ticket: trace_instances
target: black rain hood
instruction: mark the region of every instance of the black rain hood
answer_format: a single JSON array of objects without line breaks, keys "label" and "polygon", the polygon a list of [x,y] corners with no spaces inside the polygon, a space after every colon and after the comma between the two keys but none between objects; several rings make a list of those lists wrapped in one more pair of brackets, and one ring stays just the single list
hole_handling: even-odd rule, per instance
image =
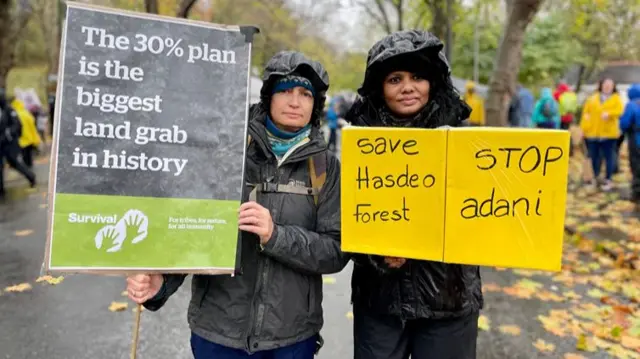
[{"label": "black rain hood", "polygon": [[301,76],[309,80],[316,91],[314,109],[311,120],[312,126],[319,126],[322,113],[326,99],[326,92],[329,87],[329,75],[323,66],[319,62],[311,60],[301,53],[294,51],[281,51],[272,57],[267,63],[264,70],[263,79],[263,84],[261,90],[261,109],[268,112],[274,83],[283,76],[294,75]]},{"label": "black rain hood", "polygon": [[[426,31],[409,30],[392,33],[374,44],[368,53],[367,66],[363,83],[358,92],[361,97],[354,105],[347,116],[347,120],[357,125],[362,124],[370,126],[404,126],[409,127],[432,128],[446,125],[453,126],[459,126],[469,115],[471,110],[463,101],[451,81],[451,69],[443,52],[444,45],[436,36]],[[382,97],[383,80],[389,73],[398,70],[402,70],[420,74],[429,81],[431,86],[429,102],[423,109],[411,119],[396,120],[389,111]]]}]

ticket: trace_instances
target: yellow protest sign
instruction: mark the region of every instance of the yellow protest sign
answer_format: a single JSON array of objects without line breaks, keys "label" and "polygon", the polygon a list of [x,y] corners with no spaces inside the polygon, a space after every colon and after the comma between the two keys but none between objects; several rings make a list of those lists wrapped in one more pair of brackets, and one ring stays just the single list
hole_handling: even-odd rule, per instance
[{"label": "yellow protest sign", "polygon": [[444,262],[551,270],[560,270],[561,261],[568,174],[568,162],[570,135],[567,131],[525,129],[462,128],[449,131],[448,142],[446,220]]},{"label": "yellow protest sign", "polygon": [[342,131],[342,174],[341,181],[342,211],[342,250],[350,252],[406,257],[411,252],[413,258],[433,260],[441,260],[443,253],[445,187],[446,143],[447,130],[426,131],[417,129],[369,128],[348,127]]},{"label": "yellow protest sign", "polygon": [[489,128],[421,129],[360,128],[350,127],[342,131],[342,247],[344,251],[466,264],[550,270],[560,270],[568,169],[569,135],[567,131]]}]

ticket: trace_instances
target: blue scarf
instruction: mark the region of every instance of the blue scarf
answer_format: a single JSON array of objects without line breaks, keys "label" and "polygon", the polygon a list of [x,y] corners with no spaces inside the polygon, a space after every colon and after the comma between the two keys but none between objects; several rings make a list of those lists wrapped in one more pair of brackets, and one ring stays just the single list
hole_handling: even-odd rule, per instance
[{"label": "blue scarf", "polygon": [[274,154],[279,158],[283,156],[294,146],[304,141],[308,141],[311,130],[311,126],[310,124],[295,132],[284,131],[276,127],[271,118],[267,115],[266,122],[267,137],[271,148]]}]

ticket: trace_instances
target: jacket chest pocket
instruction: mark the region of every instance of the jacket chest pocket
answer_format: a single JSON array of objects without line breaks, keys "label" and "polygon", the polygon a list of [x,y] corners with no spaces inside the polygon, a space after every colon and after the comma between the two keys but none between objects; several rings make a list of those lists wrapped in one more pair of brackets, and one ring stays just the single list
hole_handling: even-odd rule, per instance
[{"label": "jacket chest pocket", "polygon": [[316,211],[313,194],[310,194],[305,191],[310,187],[310,182],[308,171],[305,171],[303,166],[297,165],[292,165],[279,168],[271,167],[263,168],[255,178],[260,180],[255,184],[259,186],[256,196],[258,203],[269,210],[273,220],[276,224],[285,225],[293,225],[302,227],[309,230],[315,230],[315,225]]}]

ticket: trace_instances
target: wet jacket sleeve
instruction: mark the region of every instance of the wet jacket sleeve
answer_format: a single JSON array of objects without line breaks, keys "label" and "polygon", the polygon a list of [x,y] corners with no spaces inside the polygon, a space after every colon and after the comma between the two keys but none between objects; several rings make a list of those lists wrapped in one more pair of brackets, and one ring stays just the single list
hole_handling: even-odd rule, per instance
[{"label": "wet jacket sleeve", "polygon": [[619,122],[620,130],[624,133],[630,131],[634,120],[634,115],[635,111],[633,103],[629,102],[627,104],[624,112],[620,118]]},{"label": "wet jacket sleeve", "polygon": [[299,226],[289,225],[275,225],[272,237],[263,248],[263,253],[282,263],[302,272],[313,274],[327,274],[339,272],[345,267],[350,257],[341,251],[341,242],[340,175],[340,164],[335,157],[329,156],[328,160],[327,179],[319,195],[317,211],[316,230],[312,231]]},{"label": "wet jacket sleeve", "polygon": [[605,101],[603,105],[603,111],[608,113],[610,117],[614,118],[618,118],[622,115],[624,110],[624,106],[622,101],[619,95],[615,94],[610,97],[609,101]]},{"label": "wet jacket sleeve", "polygon": [[163,284],[159,292],[152,298],[143,304],[145,308],[151,311],[156,311],[160,309],[164,305],[171,295],[172,295],[177,291],[184,281],[187,275],[181,274],[163,274]]}]

